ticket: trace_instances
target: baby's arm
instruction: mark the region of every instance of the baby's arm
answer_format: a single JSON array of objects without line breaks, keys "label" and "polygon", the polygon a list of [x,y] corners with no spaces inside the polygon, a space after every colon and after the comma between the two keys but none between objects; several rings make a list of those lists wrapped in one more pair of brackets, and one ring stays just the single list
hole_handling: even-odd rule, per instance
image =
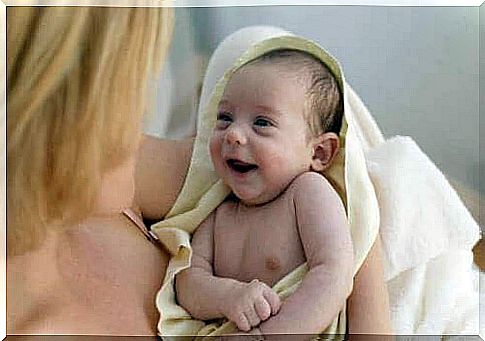
[{"label": "baby's arm", "polygon": [[278,314],[260,325],[263,334],[291,333],[296,334],[316,334],[323,331],[333,320],[344,306],[347,298],[351,294],[353,275],[353,251],[351,238],[344,208],[337,194],[328,182],[321,175],[314,173],[306,173],[295,179],[294,202],[300,236],[306,256],[309,271],[305,276],[300,286],[288,299],[284,301]]},{"label": "baby's arm", "polygon": [[182,306],[194,317],[198,319],[210,319],[223,317],[218,306],[227,290],[234,284],[232,279],[217,278],[213,276],[213,234],[214,212],[198,227],[193,236],[191,243],[193,251],[191,261],[191,267],[180,272],[176,277],[176,289],[178,302]]},{"label": "baby's arm", "polygon": [[272,314],[276,314],[280,306],[280,300],[276,293],[264,283],[257,281],[249,283],[240,282],[233,279],[214,276],[213,271],[213,246],[214,212],[200,225],[194,234],[191,242],[193,251],[191,267],[179,273],[176,277],[176,287],[178,302],[195,318],[203,320],[225,317],[234,322],[242,330],[246,331],[259,324],[261,320],[265,320]]}]

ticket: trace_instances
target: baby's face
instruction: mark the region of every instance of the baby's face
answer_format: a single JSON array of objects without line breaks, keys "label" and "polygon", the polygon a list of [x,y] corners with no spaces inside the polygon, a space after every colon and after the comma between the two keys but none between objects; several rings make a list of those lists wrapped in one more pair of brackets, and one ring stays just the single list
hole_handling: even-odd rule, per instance
[{"label": "baby's face", "polygon": [[228,83],[219,105],[217,121],[210,143],[210,150],[215,169],[223,180],[232,190],[236,196],[249,206],[267,202],[279,195],[294,178],[303,172],[309,170],[312,157],[312,149],[308,137],[308,127],[304,116],[306,87],[290,72],[283,70],[281,66],[266,64],[257,64],[243,67],[234,74]]}]

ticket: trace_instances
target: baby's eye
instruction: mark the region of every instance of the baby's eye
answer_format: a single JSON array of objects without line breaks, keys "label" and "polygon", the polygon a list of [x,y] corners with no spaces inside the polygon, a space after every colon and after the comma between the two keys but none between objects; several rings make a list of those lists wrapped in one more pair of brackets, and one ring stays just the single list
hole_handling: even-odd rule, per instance
[{"label": "baby's eye", "polygon": [[269,127],[274,126],[272,122],[270,120],[263,118],[257,118],[254,122],[253,124],[258,127]]},{"label": "baby's eye", "polygon": [[227,112],[219,112],[217,116],[216,128],[223,129],[230,125],[230,124],[232,121],[232,116]]},{"label": "baby's eye", "polygon": [[220,121],[230,122],[232,121],[232,117],[231,117],[230,113],[226,112],[219,112],[217,116],[217,120]]}]

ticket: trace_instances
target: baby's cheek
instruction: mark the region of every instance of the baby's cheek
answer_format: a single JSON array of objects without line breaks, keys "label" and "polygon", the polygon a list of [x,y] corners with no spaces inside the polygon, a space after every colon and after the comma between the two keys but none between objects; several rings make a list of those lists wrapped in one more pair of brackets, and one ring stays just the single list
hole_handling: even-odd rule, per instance
[{"label": "baby's cheek", "polygon": [[302,172],[302,168],[300,164],[299,159],[294,157],[290,157],[289,155],[276,154],[272,157],[267,159],[265,177],[267,182],[272,188],[275,191],[283,190],[298,174]]},{"label": "baby's cheek", "polygon": [[272,166],[279,168],[283,167],[283,166],[288,163],[286,161],[288,157],[287,153],[283,150],[287,148],[283,145],[277,148],[268,148],[268,150],[264,153],[260,153],[262,161],[268,168]]},{"label": "baby's cheek", "polygon": [[[286,151],[282,150],[278,150],[268,154],[266,161],[268,166],[272,171],[277,173],[281,173],[281,171],[285,172],[285,170],[291,169],[294,162],[294,158]],[[281,145],[281,149],[286,149],[287,147]]]},{"label": "baby's cheek", "polygon": [[215,163],[220,160],[221,148],[220,140],[217,135],[214,135],[211,139],[209,145],[209,152],[212,162]]},{"label": "baby's cheek", "polygon": [[266,184],[270,186],[274,190],[279,190],[279,187],[284,186],[287,177],[289,177],[288,173],[288,169],[284,162],[278,162],[282,160],[273,159],[267,166],[266,170],[265,175]]}]

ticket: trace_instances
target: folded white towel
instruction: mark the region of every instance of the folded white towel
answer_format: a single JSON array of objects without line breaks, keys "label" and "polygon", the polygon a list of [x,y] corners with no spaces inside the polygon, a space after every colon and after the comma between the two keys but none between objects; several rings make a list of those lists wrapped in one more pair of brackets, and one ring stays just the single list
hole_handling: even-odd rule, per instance
[{"label": "folded white towel", "polygon": [[385,278],[388,282],[392,319],[396,332],[400,334],[462,334],[477,335],[479,310],[478,269],[473,264],[473,255],[471,249],[478,240],[480,235],[479,227],[445,177],[410,137],[397,136],[368,151],[366,157],[369,173],[375,188],[379,203],[381,220],[380,233],[383,245]]},{"label": "folded white towel", "polygon": [[380,208],[381,222],[381,227],[380,231],[387,262],[385,271],[387,279],[391,279],[401,272],[424,263],[446,251],[457,250],[465,250],[470,251],[479,238],[480,232],[477,224],[445,177],[410,137],[397,136],[369,151],[366,156],[368,169],[376,191]]}]

